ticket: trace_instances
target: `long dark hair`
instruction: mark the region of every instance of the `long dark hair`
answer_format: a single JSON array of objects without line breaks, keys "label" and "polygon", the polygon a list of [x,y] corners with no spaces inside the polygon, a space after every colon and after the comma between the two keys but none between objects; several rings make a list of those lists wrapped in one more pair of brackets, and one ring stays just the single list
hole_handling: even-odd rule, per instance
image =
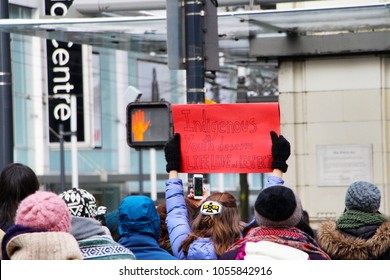
[{"label": "long dark hair", "polygon": [[31,168],[25,165],[18,163],[11,163],[4,167],[0,175],[0,227],[5,231],[10,226],[14,224],[14,220],[17,208],[20,202],[25,198],[39,189],[39,184],[37,176]]}]

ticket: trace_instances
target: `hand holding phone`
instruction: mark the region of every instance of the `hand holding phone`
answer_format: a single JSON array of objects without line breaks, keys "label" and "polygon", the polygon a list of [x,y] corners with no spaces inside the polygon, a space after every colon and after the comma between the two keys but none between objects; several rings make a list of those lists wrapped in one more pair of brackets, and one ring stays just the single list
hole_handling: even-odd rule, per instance
[{"label": "hand holding phone", "polygon": [[194,174],[193,179],[194,198],[194,199],[199,200],[203,199],[203,175],[201,174]]}]

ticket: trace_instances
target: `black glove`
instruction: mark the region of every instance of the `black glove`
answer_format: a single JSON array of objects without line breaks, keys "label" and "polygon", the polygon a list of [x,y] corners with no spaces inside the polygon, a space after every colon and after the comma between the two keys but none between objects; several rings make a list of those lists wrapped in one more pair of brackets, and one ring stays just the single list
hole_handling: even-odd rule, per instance
[{"label": "black glove", "polygon": [[272,169],[278,169],[282,171],[284,174],[287,170],[288,166],[286,162],[289,157],[291,153],[290,148],[290,144],[282,135],[278,136],[274,131],[271,131],[270,133],[272,141],[272,154],[273,160],[271,165]]},{"label": "black glove", "polygon": [[166,144],[164,148],[165,154],[165,158],[167,162],[166,169],[168,173],[172,170],[175,170],[179,172],[181,168],[181,163],[180,142],[180,134],[176,133],[173,138],[169,140]]}]

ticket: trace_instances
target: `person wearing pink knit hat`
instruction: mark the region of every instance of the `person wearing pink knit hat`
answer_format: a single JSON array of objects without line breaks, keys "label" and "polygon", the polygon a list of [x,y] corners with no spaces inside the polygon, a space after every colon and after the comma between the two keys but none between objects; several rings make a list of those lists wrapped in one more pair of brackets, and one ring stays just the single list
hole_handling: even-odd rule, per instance
[{"label": "person wearing pink knit hat", "polygon": [[17,210],[15,220],[16,224],[48,231],[61,232],[69,232],[71,225],[71,215],[65,202],[54,193],[43,191],[38,191],[33,195],[31,195],[22,201]]},{"label": "person wearing pink knit hat", "polygon": [[54,193],[45,191],[38,191],[33,194],[25,198],[20,204],[16,212],[15,225],[8,229],[2,241],[2,259],[37,260],[53,260],[82,259],[82,255],[76,240],[70,233],[71,223],[71,215],[65,202]]}]

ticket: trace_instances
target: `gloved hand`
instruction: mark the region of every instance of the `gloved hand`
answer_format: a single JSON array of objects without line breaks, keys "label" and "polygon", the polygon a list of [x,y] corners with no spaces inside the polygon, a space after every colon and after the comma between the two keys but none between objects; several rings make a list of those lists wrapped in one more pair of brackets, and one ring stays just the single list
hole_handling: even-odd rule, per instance
[{"label": "gloved hand", "polygon": [[272,155],[273,159],[271,167],[273,169],[278,169],[282,171],[284,174],[287,170],[288,166],[286,162],[289,157],[291,153],[290,148],[290,144],[282,135],[278,136],[275,131],[271,131],[270,133],[272,141]]},{"label": "gloved hand", "polygon": [[168,173],[172,170],[175,170],[179,172],[181,168],[181,163],[180,142],[180,134],[176,133],[173,138],[169,140],[166,144],[164,148],[165,154],[165,158],[167,162],[166,169]]}]

